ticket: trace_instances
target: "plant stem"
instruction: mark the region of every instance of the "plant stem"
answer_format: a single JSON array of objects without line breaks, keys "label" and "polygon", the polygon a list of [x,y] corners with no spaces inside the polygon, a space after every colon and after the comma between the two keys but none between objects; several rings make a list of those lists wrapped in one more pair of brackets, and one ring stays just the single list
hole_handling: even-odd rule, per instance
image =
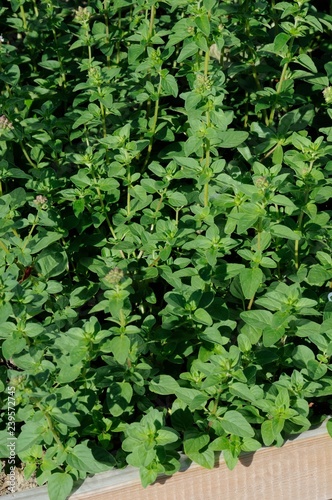
[{"label": "plant stem", "polygon": [[157,92],[158,96],[155,102],[155,106],[153,119],[152,126],[150,132],[151,135],[149,145],[148,144],[147,156],[146,156],[142,171],[144,172],[146,167],[147,167],[150,157],[152,151],[154,139],[154,135],[156,130],[158,118],[159,109],[160,97],[162,89],[162,79],[161,74],[159,80],[158,88]]},{"label": "plant stem", "polygon": [[177,208],[179,209],[175,209],[176,216],[175,218],[175,222],[176,226],[178,226],[179,220],[179,213],[181,209],[182,208]]},{"label": "plant stem", "polygon": [[2,248],[5,252],[5,253],[9,254],[10,252],[8,248],[2,241],[1,239],[0,241],[0,248]]},{"label": "plant stem", "polygon": [[119,64],[120,60],[120,42],[121,24],[121,9],[119,9],[118,16],[118,24],[119,36],[116,43],[116,64]]},{"label": "plant stem", "polygon": [[[206,141],[205,147],[206,149],[205,154],[206,166],[205,166],[207,173],[208,171],[208,170],[210,162],[210,142],[207,138]],[[208,179],[204,185],[204,207],[207,207],[209,204],[209,181]]]},{"label": "plant stem", "polygon": [[26,150],[24,145],[22,141],[20,141],[20,145],[23,153],[29,164],[34,168],[38,168],[36,164],[32,161],[27,151]]},{"label": "plant stem", "polygon": [[253,295],[250,300],[248,305],[247,310],[251,310],[252,306],[254,301],[255,295]]},{"label": "plant stem", "polygon": [[95,186],[100,204],[107,223],[110,231],[114,239],[118,239],[117,238],[110,220],[106,209],[102,195],[99,186],[97,185],[97,181],[94,177]]},{"label": "plant stem", "polygon": [[[297,271],[299,268],[299,241],[301,240],[295,240],[294,247],[295,267]],[[297,227],[298,231],[301,231],[304,214],[304,213],[303,209],[301,211],[298,218]],[[308,189],[307,188],[305,192],[304,205],[306,205],[308,201],[309,193]],[[312,168],[313,162],[310,163],[310,168]]]},{"label": "plant stem", "polygon": [[[205,142],[205,168],[208,175],[208,171],[210,163],[210,141],[206,137]],[[205,53],[204,64],[204,77],[207,84],[210,58],[210,52],[208,49]],[[209,177],[204,186],[204,207],[207,207],[209,204]],[[206,118],[206,125],[208,129],[210,126],[210,111],[208,107],[205,114]],[[210,11],[209,13],[209,19],[210,17]]]},{"label": "plant stem", "polygon": [[222,391],[222,389],[219,389],[217,393],[216,397],[214,401],[214,405],[213,409],[211,413],[213,414],[211,415],[215,415],[218,409],[219,402]]},{"label": "plant stem", "polygon": [[155,4],[154,3],[151,7],[150,15],[149,28],[148,36],[149,40],[152,38],[154,29],[154,22],[155,18],[156,10]]},{"label": "plant stem", "polygon": [[25,31],[27,31],[27,21],[24,8],[23,4],[21,4],[20,7],[20,13],[23,23],[24,32]]},{"label": "plant stem", "polygon": [[66,75],[63,67],[62,60],[62,59],[59,52],[58,42],[55,29],[52,29],[55,45],[57,56],[60,67],[60,73],[62,81],[64,88],[68,87],[67,86]]},{"label": "plant stem", "polygon": [[27,236],[22,247],[22,251],[25,250],[26,247],[30,240],[34,230],[36,227],[39,219],[38,214],[37,214],[35,218],[35,222],[33,223]]},{"label": "plant stem", "polygon": [[130,167],[128,167],[128,176],[127,180],[128,184],[127,191],[127,214],[128,218],[130,216],[131,208],[131,198],[130,194],[131,182],[131,178]]},{"label": "plant stem", "polygon": [[39,13],[36,1],[37,0],[33,0],[33,1],[35,16],[38,17]]},{"label": "plant stem", "polygon": [[[257,72],[257,70],[255,64],[253,64],[252,68],[252,72],[254,80],[256,84],[258,90],[261,90],[261,86]],[[266,109],[263,109],[262,111],[262,115],[265,123],[268,127],[269,124],[269,120],[268,118]]]},{"label": "plant stem", "polygon": [[[106,38],[105,36],[107,46],[109,46],[110,42],[109,35],[109,21],[107,0],[104,0],[104,18],[105,24]],[[106,59],[107,67],[110,67],[110,56],[108,55],[107,54]]]},{"label": "plant stem", "polygon": [[[104,139],[107,135],[106,118],[106,113],[105,108],[102,102],[99,99],[100,110],[102,119],[103,135]],[[98,87],[98,93],[101,97],[102,94],[101,89],[102,88]]]},{"label": "plant stem", "polygon": [[[159,211],[161,207],[163,200],[164,195],[166,191],[165,189],[165,191],[161,193],[159,201],[155,211],[155,213],[156,215]],[[152,232],[154,228],[155,224],[153,224],[155,223],[151,224],[150,228],[150,232]]]},{"label": "plant stem", "polygon": [[[148,148],[147,155],[143,167],[142,172],[144,172],[149,161],[152,150],[154,137],[153,137],[156,128],[158,116],[159,106],[159,102],[161,91],[161,73],[160,75],[158,89],[158,97],[155,103],[155,107],[152,127],[150,131],[152,135],[150,138],[150,142]],[[156,10],[155,3],[151,7],[149,24],[148,39],[148,45],[153,35],[154,29],[154,25]],[[146,114],[146,118],[147,122],[149,121],[151,106],[151,98],[149,98],[147,102]],[[151,77],[150,69],[147,75],[147,80],[150,81]]]},{"label": "plant stem", "polygon": [[47,421],[49,427],[56,442],[61,449],[62,450],[64,450],[64,447],[55,429],[54,428],[52,420],[49,414],[45,412],[44,411],[44,415]]},{"label": "plant stem", "polygon": [[92,50],[90,45],[88,45],[88,52],[89,64],[90,69],[92,65]]},{"label": "plant stem", "polygon": [[[294,41],[294,37],[292,37],[289,44],[288,57],[289,60],[284,64],[280,78],[276,90],[276,100],[281,91],[282,89],[283,84],[286,79],[287,72],[288,70],[289,64],[291,61],[291,54],[292,48]],[[268,121],[267,125],[269,126],[272,124],[277,106],[277,102],[275,100],[275,102],[272,107]],[[296,21],[295,24],[296,26]]]}]

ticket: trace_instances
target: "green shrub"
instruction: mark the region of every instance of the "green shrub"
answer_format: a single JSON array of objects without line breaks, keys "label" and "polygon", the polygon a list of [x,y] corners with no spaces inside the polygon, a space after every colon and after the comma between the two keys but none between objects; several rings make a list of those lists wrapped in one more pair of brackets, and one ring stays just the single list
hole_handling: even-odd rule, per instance
[{"label": "green shrub", "polygon": [[80,7],[76,2],[12,0],[0,9],[0,152],[0,268],[1,407],[0,442],[1,457],[10,459],[8,432],[28,479],[35,471],[39,485],[48,482],[50,500],[65,499],[76,481],[94,473],[129,464],[139,468],[144,487],[155,480],[159,473],[172,474],[178,470],[181,451],[201,466],[213,468],[216,452],[222,452],[228,466],[233,469],[242,451],[254,451],[263,445],[281,446],[287,436],[306,430],[329,414],[332,391],[332,302],[328,301],[332,276],[330,202],[332,195],[332,64],[330,60],[332,17],[318,2],[299,0],[286,2],[238,0],[214,1],[92,0]]}]

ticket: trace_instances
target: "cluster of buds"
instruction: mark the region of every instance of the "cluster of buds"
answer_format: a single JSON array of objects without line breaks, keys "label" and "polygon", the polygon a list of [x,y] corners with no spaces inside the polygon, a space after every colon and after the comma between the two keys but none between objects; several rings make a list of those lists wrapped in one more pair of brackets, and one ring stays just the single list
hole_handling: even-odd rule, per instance
[{"label": "cluster of buds", "polygon": [[5,115],[1,115],[0,118],[0,130],[8,130],[13,128],[13,125],[8,119]]},{"label": "cluster of buds", "polygon": [[196,92],[200,94],[204,94],[206,92],[211,90],[212,88],[212,83],[210,78],[204,75],[198,73],[195,84],[195,88]]},{"label": "cluster of buds", "polygon": [[94,66],[90,68],[89,67],[88,74],[90,79],[93,86],[99,87],[102,85],[103,81],[103,77],[101,72],[101,68],[98,66]]},{"label": "cluster of buds", "polygon": [[326,87],[323,91],[323,94],[325,101],[327,104],[331,104],[332,102],[332,86],[328,86],[330,87]]},{"label": "cluster of buds", "polygon": [[78,9],[74,11],[75,13],[74,21],[82,25],[86,25],[88,24],[91,17],[91,12],[86,8],[88,7],[78,7]]},{"label": "cluster of buds", "polygon": [[36,206],[38,208],[42,209],[46,209],[47,207],[47,203],[48,201],[46,197],[42,195],[38,195],[33,201],[33,202]]},{"label": "cluster of buds", "polygon": [[157,68],[157,69],[161,68],[163,62],[161,57],[161,53],[159,48],[155,49],[157,50],[151,49],[153,50],[149,50],[149,59],[151,63],[152,67]]},{"label": "cluster of buds", "polygon": [[255,181],[254,181],[257,188],[264,190],[268,188],[269,188],[270,184],[268,179],[264,176],[260,176],[256,178]]},{"label": "cluster of buds", "polygon": [[112,284],[116,285],[120,283],[124,276],[124,272],[119,268],[118,267],[114,267],[113,269],[108,272],[108,273],[104,278],[104,279],[108,284]]}]

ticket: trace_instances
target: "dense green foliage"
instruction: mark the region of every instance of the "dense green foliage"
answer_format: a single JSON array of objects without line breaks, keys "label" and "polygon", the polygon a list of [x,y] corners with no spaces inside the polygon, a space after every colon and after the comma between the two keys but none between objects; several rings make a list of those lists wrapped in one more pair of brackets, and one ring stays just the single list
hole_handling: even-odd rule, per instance
[{"label": "dense green foliage", "polygon": [[[159,473],[172,474],[178,470],[180,452],[204,467],[213,468],[216,452],[222,451],[229,468],[235,467],[241,451],[254,451],[263,445],[281,445],[287,435],[304,431],[329,412],[332,390],[332,302],[327,301],[332,273],[331,243],[332,151],[332,61],[332,16],[318,9],[325,2],[248,0],[92,1],[82,4],[57,0],[12,0],[0,9],[0,187],[0,373],[1,409],[6,410],[8,393],[15,398],[16,453],[25,466],[26,478],[36,471],[38,484],[48,482],[50,500],[66,499],[76,480],[97,472],[129,464],[139,467],[143,486],[153,482]],[[0,456],[7,457],[8,425],[6,411],[1,412]]]}]

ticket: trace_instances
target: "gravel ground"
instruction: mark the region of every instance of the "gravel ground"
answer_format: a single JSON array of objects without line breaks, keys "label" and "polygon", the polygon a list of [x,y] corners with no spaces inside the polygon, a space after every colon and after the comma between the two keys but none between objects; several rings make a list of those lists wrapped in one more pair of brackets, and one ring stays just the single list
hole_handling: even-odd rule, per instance
[{"label": "gravel ground", "polygon": [[[15,467],[15,492],[18,492],[33,488],[38,486],[34,474],[30,479],[26,480],[24,476],[23,468]],[[0,473],[0,496],[10,495],[13,493],[9,490],[10,484],[10,480],[9,476],[6,472],[5,467],[5,462],[2,462],[2,469]]]}]

